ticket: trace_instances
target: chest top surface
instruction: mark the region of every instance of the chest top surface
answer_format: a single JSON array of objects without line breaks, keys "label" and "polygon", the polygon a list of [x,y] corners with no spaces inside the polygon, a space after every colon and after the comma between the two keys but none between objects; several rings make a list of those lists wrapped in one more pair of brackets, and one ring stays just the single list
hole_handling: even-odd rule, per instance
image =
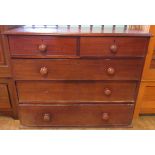
[{"label": "chest top surface", "polygon": [[46,27],[48,28],[42,27],[32,27],[22,26],[17,28],[16,28],[5,31],[4,34],[13,35],[48,35],[72,36],[108,36],[125,36],[138,37],[150,37],[151,35],[149,32],[143,31],[132,30],[116,29],[115,30],[110,28],[103,29],[99,27],[93,28],[89,28],[85,27],[85,28],[76,27],[70,28],[72,27]]}]

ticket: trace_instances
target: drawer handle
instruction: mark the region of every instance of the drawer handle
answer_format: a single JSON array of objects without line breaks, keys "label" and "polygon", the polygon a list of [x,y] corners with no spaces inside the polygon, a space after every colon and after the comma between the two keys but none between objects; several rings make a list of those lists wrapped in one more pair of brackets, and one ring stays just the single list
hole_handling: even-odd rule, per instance
[{"label": "drawer handle", "polygon": [[117,48],[118,50],[117,45],[112,45],[111,44],[110,49],[113,54],[116,54],[117,52]]},{"label": "drawer handle", "polygon": [[43,76],[48,74],[48,69],[46,67],[42,67],[40,70],[40,74]]},{"label": "drawer handle", "polygon": [[112,93],[113,92],[109,89],[107,87],[104,91],[104,93],[106,96],[110,96]]},{"label": "drawer handle", "polygon": [[38,48],[40,52],[45,52],[47,49],[47,45],[43,44],[41,44],[41,46],[40,44]]},{"label": "drawer handle", "polygon": [[107,113],[103,113],[102,115],[102,119],[105,121],[109,120],[109,114]]},{"label": "drawer handle", "polygon": [[115,69],[113,67],[109,67],[107,70],[108,75],[114,75],[115,73]]},{"label": "drawer handle", "polygon": [[43,120],[47,122],[51,120],[51,117],[49,113],[45,113],[44,115],[43,113]]}]

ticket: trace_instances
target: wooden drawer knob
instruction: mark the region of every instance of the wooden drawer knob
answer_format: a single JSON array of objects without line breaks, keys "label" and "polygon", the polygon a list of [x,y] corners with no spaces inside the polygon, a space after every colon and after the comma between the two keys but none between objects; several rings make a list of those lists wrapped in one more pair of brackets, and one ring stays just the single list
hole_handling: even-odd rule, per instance
[{"label": "wooden drawer knob", "polygon": [[115,69],[113,67],[109,67],[107,70],[108,75],[114,75],[115,73]]},{"label": "wooden drawer knob", "polygon": [[41,46],[40,44],[38,48],[40,52],[45,52],[47,49],[47,45],[43,44],[41,44]]},{"label": "wooden drawer knob", "polygon": [[112,45],[111,44],[110,49],[113,54],[116,54],[117,52],[117,48],[118,50],[117,45]]},{"label": "wooden drawer knob", "polygon": [[102,115],[102,119],[106,121],[109,120],[109,114],[107,113],[103,113]]},{"label": "wooden drawer knob", "polygon": [[112,92],[110,89],[106,88],[104,91],[104,93],[106,96],[110,96]]},{"label": "wooden drawer knob", "polygon": [[42,67],[40,70],[40,74],[43,76],[48,74],[48,69],[46,67]]},{"label": "wooden drawer knob", "polygon": [[49,113],[45,113],[44,115],[43,113],[43,120],[47,122],[51,120],[51,117]]}]

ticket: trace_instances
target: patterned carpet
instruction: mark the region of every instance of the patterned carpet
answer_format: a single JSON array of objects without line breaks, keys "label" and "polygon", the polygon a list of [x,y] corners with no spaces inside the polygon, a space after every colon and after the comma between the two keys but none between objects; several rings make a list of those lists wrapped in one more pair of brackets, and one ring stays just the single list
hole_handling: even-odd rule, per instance
[{"label": "patterned carpet", "polygon": [[[134,130],[155,130],[155,116],[140,116],[139,119],[133,122],[133,127],[129,128],[96,128],[99,129],[113,129],[117,130],[121,129]],[[1,115],[0,120],[0,130],[12,130],[27,129],[22,127],[21,128],[20,124],[18,120],[15,120],[9,117],[2,117]],[[95,128],[68,128],[71,129],[97,129]],[[69,129],[67,128],[45,128],[48,129]],[[36,129],[35,127],[34,129]]]}]

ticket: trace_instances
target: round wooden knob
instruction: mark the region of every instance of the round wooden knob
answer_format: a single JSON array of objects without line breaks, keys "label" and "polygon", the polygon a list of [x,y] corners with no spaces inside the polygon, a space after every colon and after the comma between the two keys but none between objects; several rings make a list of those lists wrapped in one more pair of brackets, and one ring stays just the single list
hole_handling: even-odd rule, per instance
[{"label": "round wooden knob", "polygon": [[112,92],[110,89],[106,88],[104,91],[104,93],[106,96],[110,96]]},{"label": "round wooden knob", "polygon": [[46,67],[42,67],[40,70],[40,74],[43,76],[48,74],[48,69]]},{"label": "round wooden knob", "polygon": [[51,120],[51,117],[49,113],[45,113],[44,115],[43,113],[43,120],[46,121],[46,122]]},{"label": "round wooden knob", "polygon": [[107,113],[103,113],[102,115],[102,119],[106,121],[109,120],[109,114]]},{"label": "round wooden knob", "polygon": [[108,75],[114,75],[115,73],[115,69],[113,67],[109,67],[107,70]]},{"label": "round wooden knob", "polygon": [[117,45],[111,45],[110,48],[111,52],[115,54],[116,52],[117,54],[117,48],[118,50]]},{"label": "round wooden knob", "polygon": [[47,49],[47,45],[43,44],[41,44],[41,46],[40,44],[38,48],[40,52],[45,52]]}]

